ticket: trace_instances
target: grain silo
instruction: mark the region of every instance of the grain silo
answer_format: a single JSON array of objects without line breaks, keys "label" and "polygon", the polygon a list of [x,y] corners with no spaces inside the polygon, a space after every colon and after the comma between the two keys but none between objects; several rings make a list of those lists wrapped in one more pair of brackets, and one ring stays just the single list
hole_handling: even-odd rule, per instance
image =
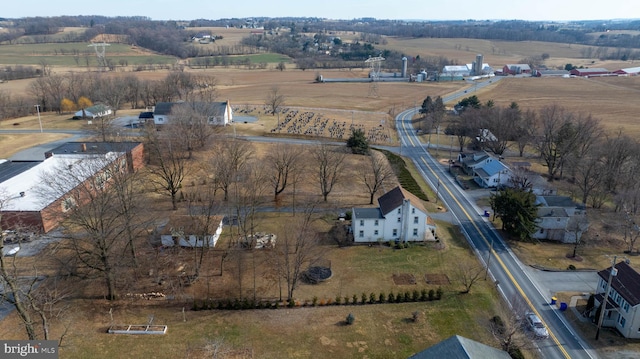
[{"label": "grain silo", "polygon": [[478,54],[477,53],[476,58],[473,68],[473,75],[479,76],[482,75],[483,65],[483,56],[482,54]]},{"label": "grain silo", "polygon": [[406,78],[407,76],[407,61],[408,61],[407,57],[403,57],[402,60],[402,69],[401,76],[402,78]]}]

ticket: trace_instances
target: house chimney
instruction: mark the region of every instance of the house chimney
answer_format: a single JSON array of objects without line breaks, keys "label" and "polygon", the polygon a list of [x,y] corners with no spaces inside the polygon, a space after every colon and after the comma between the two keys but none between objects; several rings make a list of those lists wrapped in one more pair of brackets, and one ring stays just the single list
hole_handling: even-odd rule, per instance
[{"label": "house chimney", "polygon": [[87,148],[86,143],[82,143],[81,146],[81,148],[82,152],[86,152],[87,150]]}]

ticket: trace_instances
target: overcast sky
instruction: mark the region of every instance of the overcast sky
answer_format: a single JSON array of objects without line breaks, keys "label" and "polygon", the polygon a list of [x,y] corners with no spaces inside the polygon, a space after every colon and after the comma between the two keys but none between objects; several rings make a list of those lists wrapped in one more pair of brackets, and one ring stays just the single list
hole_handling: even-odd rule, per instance
[{"label": "overcast sky", "polygon": [[102,1],[69,0],[6,0],[0,8],[0,17],[14,18],[38,16],[81,15],[125,16],[146,16],[156,20],[180,20],[260,17],[316,17],[334,19],[349,19],[367,17],[383,19],[464,20],[468,19],[485,20],[489,19],[552,20],[588,20],[634,18],[640,18],[640,6],[634,5],[632,0],[613,0],[598,2],[580,0],[461,0],[453,1],[431,0],[407,0],[403,1],[381,0],[322,0],[318,1],[300,0],[216,0],[212,1],[194,0],[109,0]]}]

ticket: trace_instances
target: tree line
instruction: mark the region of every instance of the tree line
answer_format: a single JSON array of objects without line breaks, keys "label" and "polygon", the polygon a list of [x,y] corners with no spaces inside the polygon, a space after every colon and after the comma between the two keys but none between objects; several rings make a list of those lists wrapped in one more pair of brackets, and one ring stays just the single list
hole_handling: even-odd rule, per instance
[{"label": "tree line", "polygon": [[102,73],[73,73],[39,77],[30,83],[28,90],[28,96],[16,96],[7,91],[0,91],[0,119],[24,116],[33,112],[34,104],[39,105],[42,112],[55,112],[61,114],[65,112],[84,109],[81,98],[89,99],[91,103],[99,103],[104,104],[112,108],[114,114],[128,104],[132,109],[150,107],[160,102],[185,101],[203,101],[210,102],[214,100],[216,96],[215,88],[216,80],[214,76],[193,74],[177,71],[173,71],[162,80],[141,80],[133,75],[118,77],[108,76]]}]

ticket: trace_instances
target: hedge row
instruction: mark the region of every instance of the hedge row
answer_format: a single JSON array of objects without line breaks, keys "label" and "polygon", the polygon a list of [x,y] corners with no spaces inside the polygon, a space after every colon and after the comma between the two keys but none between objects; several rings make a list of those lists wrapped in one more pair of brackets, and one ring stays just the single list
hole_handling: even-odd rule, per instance
[{"label": "hedge row", "polygon": [[389,151],[385,150],[380,150],[387,158],[393,170],[397,177],[400,184],[403,188],[416,196],[422,200],[429,201],[428,197],[421,188],[415,179],[411,174],[407,168],[406,163],[403,158]]},{"label": "hedge row", "polygon": [[246,298],[242,300],[237,299],[217,301],[194,301],[192,310],[210,310],[214,309],[225,310],[271,309],[277,309],[283,307],[291,308],[296,307],[309,307],[335,305],[356,305],[393,303],[414,302],[424,302],[442,299],[443,292],[440,287],[436,290],[430,289],[428,292],[426,289],[400,292],[396,293],[390,292],[387,295],[384,291],[376,295],[372,292],[368,294],[363,293],[359,296],[355,294],[351,297],[347,296],[336,296],[335,299],[319,299],[315,297],[310,301],[306,301],[302,302],[294,300],[283,302],[278,301],[274,302],[270,301],[255,301]]}]

